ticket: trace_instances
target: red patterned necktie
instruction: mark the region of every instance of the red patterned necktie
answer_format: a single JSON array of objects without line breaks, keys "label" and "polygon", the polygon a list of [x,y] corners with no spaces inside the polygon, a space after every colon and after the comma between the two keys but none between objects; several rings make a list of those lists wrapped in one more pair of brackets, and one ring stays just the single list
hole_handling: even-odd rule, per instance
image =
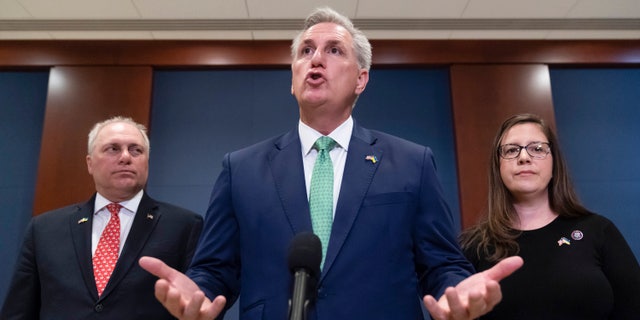
[{"label": "red patterned necktie", "polygon": [[120,242],[120,220],[118,214],[122,206],[116,203],[111,203],[106,206],[111,215],[110,219],[103,232],[99,240],[97,248],[93,258],[94,276],[99,297],[100,296],[107,284],[118,259]]}]

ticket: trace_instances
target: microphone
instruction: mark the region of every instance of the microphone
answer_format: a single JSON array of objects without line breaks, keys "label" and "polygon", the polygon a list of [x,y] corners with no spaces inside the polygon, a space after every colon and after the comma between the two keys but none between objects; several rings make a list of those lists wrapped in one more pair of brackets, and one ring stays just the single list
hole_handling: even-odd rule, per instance
[{"label": "microphone", "polygon": [[289,320],[302,320],[306,319],[307,307],[315,297],[316,284],[320,274],[320,265],[322,258],[322,252],[320,239],[314,234],[310,232],[301,232],[296,235],[290,243],[288,259],[289,268],[294,277],[294,283],[292,297],[290,301]]}]

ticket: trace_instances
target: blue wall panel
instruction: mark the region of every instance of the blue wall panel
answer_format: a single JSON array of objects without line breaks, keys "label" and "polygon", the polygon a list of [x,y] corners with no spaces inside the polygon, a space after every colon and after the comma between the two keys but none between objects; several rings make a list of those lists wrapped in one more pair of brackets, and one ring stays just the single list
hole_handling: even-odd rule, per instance
[{"label": "blue wall panel", "polygon": [[458,190],[453,119],[450,96],[449,75],[448,68],[432,68],[434,69],[378,70],[372,70],[369,83],[365,91],[361,96],[353,113],[356,120],[365,127],[386,132],[431,148],[434,153],[439,177],[442,183],[446,199],[452,210],[454,221],[459,230],[460,224]]},{"label": "blue wall panel", "polygon": [[151,149],[150,158],[150,175],[147,189],[152,196],[183,206],[204,215],[212,187],[221,169],[221,163],[225,153],[247,146],[295,127],[298,111],[295,100],[290,93],[290,72],[281,70],[217,71],[157,71],[154,75],[152,110],[150,126]]},{"label": "blue wall panel", "polygon": [[0,214],[0,256],[4,258],[0,266],[0,304],[4,301],[5,297],[26,226],[32,215],[33,203],[45,107],[48,79],[48,71],[19,72],[6,72],[0,72],[0,165],[2,172],[0,182],[0,208],[4,208]]},{"label": "blue wall panel", "polygon": [[[189,208],[201,214],[205,213],[213,183],[220,171],[222,158],[224,154],[295,128],[298,120],[298,108],[295,100],[290,94],[291,70],[223,70],[187,71],[165,70],[155,72],[150,136],[152,145],[150,164],[150,175],[147,191],[154,197]],[[421,144],[431,146],[435,152],[439,175],[443,183],[447,199],[453,210],[455,222],[459,225],[455,157],[448,73],[446,69],[407,70],[373,70],[368,87],[360,98],[354,112],[354,118],[365,127],[381,130]],[[226,318],[236,319],[238,310],[234,306]]]},{"label": "blue wall panel", "polygon": [[640,69],[551,69],[551,79],[558,131],[561,146],[566,156],[572,178],[582,201],[590,209],[611,219],[621,231],[634,251],[636,258],[640,258],[640,173],[638,162],[640,154]]}]

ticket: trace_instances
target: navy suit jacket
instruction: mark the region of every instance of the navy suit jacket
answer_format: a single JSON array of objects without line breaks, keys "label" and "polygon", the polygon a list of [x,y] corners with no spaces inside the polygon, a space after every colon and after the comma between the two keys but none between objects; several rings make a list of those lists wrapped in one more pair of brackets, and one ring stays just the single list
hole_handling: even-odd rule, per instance
[{"label": "navy suit jacket", "polygon": [[91,240],[95,195],[87,202],[55,210],[32,218],[27,230],[16,268],[0,317],[4,319],[28,320],[35,319],[69,320],[78,319],[112,319],[116,320],[131,319],[174,319],[154,297],[154,286],[157,279],[138,265],[138,261],[141,256],[157,257],[177,270],[186,270],[191,260],[202,226],[202,217],[188,210],[154,200],[145,193],[136,212],[129,234],[115,268],[102,296],[98,296],[93,274]]},{"label": "navy suit jacket", "polygon": [[[451,213],[443,197],[430,149],[380,132],[367,130],[354,123],[324,268],[318,283],[317,301],[311,306],[308,319],[422,319],[421,299],[427,292],[439,296],[447,286],[455,285],[473,272],[472,266],[466,261],[457,244]],[[201,238],[188,274],[211,297],[221,294],[229,298],[228,307],[240,294],[240,319],[287,319],[288,303],[292,290],[292,277],[287,264],[287,255],[290,242],[297,233],[312,230],[303,169],[299,132],[295,129],[283,135],[226,155],[223,161],[223,169],[214,187]],[[373,155],[378,161],[367,160]]]}]

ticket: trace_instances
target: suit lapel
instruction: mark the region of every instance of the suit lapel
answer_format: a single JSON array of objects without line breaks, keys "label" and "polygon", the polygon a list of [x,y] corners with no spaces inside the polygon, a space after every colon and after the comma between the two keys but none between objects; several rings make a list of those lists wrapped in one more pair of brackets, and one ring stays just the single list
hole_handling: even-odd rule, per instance
[{"label": "suit lapel", "polygon": [[[375,147],[375,140],[370,131],[358,126],[354,123],[353,133],[350,142],[344,170],[340,193],[333,222],[331,236],[324,268],[321,279],[325,277],[326,271],[330,269],[351,230],[378,166],[377,162],[381,160],[383,155],[382,151]],[[374,162],[366,158],[370,156],[375,156],[377,160]]]},{"label": "suit lapel", "polygon": [[[324,269],[328,271],[343,245],[355,221],[364,198],[378,166],[377,161],[382,160],[383,152],[375,147],[376,140],[370,131],[361,127],[354,123],[353,131],[346,160],[342,183]],[[283,206],[284,210],[294,234],[304,231],[312,231],[312,226],[305,184],[300,141],[297,130],[292,130],[276,141],[274,150],[269,157],[269,164],[274,176],[277,191]],[[376,163],[366,158],[370,156],[376,156]],[[323,271],[323,277],[327,271]]]},{"label": "suit lapel", "polygon": [[303,166],[301,154],[301,145],[297,129],[294,129],[283,136],[275,142],[275,147],[269,158],[269,165],[273,173],[276,189],[293,233],[294,235],[303,231],[311,231],[312,227],[306,191]]},{"label": "suit lapel", "polygon": [[75,249],[77,260],[80,266],[81,273],[88,290],[94,299],[98,299],[93,270],[91,241],[92,237],[92,226],[94,217],[93,212],[95,200],[95,194],[87,203],[76,206],[69,218],[69,224],[73,245]]},{"label": "suit lapel", "polygon": [[101,298],[108,296],[110,292],[114,290],[120,282],[137,262],[139,256],[155,226],[161,218],[161,213],[157,210],[157,206],[156,202],[144,193],[133,220],[131,228],[122,251],[119,257],[115,268],[105,289]]}]

